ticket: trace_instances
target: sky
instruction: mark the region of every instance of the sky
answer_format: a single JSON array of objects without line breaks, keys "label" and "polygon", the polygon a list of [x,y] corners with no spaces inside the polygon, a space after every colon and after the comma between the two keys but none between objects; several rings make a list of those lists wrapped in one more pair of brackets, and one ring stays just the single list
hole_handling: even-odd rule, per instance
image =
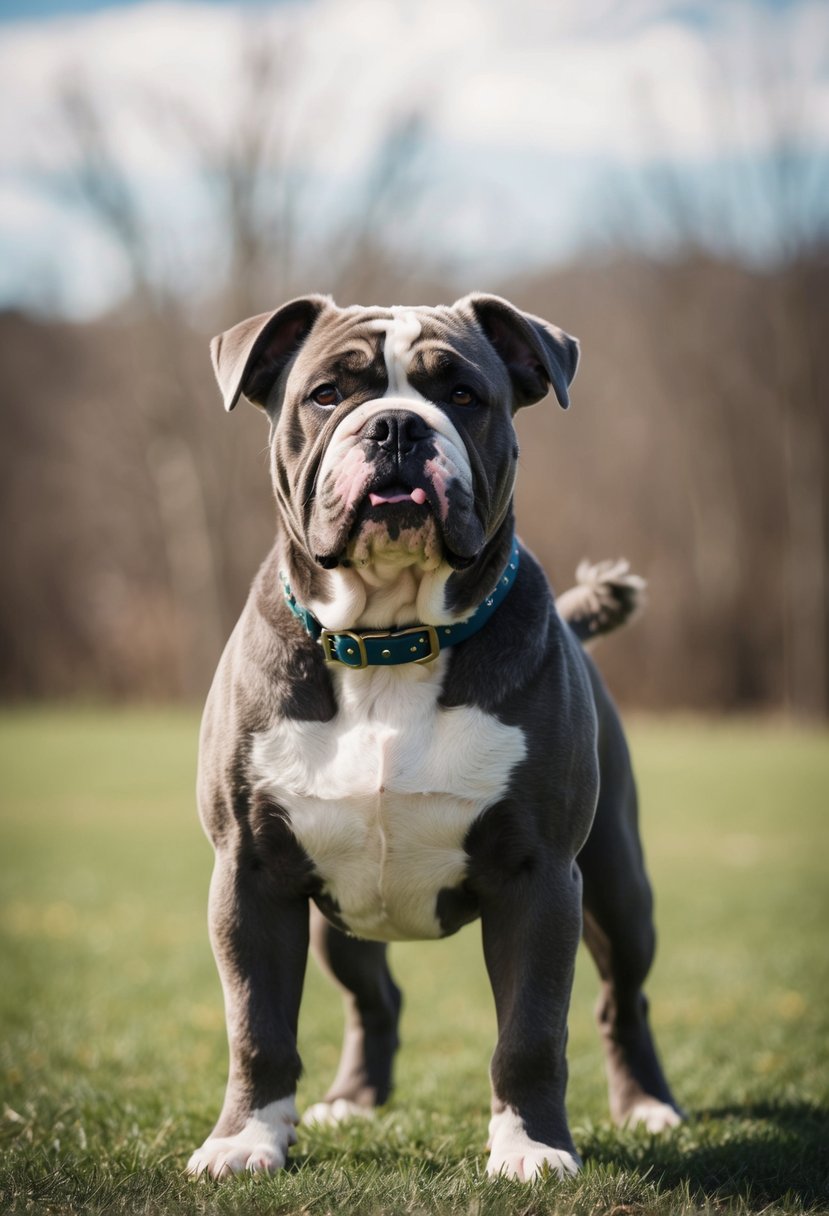
[{"label": "sky", "polygon": [[0,303],[86,317],[113,305],[126,288],[129,272],[116,244],[73,191],[74,155],[56,101],[67,80],[80,81],[105,120],[109,140],[161,265],[199,290],[218,238],[205,180],[182,142],[182,114],[208,143],[242,138],[252,102],[244,67],[252,45],[281,47],[282,85],[272,118],[288,182],[303,182],[303,218],[309,239],[322,230],[367,172],[383,134],[415,107],[422,115],[419,164],[423,186],[416,224],[400,226],[400,241],[428,232],[432,247],[453,263],[493,271],[571,259],[625,238],[657,250],[671,239],[670,227],[650,196],[655,173],[670,165],[706,215],[705,202],[730,190],[729,223],[707,222],[710,246],[760,260],[773,256],[782,225],[763,195],[784,147],[802,193],[793,203],[807,227],[825,220],[826,193],[810,167],[829,158],[829,5],[823,0],[442,0],[276,0],[251,5],[210,0],[0,0]]}]

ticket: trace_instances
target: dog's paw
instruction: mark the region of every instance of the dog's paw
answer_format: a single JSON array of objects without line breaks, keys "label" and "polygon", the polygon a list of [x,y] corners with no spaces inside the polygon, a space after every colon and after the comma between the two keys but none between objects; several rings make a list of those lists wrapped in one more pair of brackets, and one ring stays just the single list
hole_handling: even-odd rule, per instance
[{"label": "dog's paw", "polygon": [[306,1126],[332,1126],[354,1118],[371,1118],[375,1112],[375,1108],[364,1106],[341,1096],[330,1101],[322,1101],[314,1104],[305,1111],[302,1117],[302,1124]]},{"label": "dog's paw", "polygon": [[489,1138],[490,1155],[487,1165],[487,1174],[491,1177],[503,1176],[525,1182],[530,1182],[549,1171],[560,1178],[578,1173],[582,1163],[576,1155],[564,1149],[557,1149],[533,1140],[527,1134],[520,1116],[513,1109],[507,1108],[492,1117],[489,1126]]},{"label": "dog's paw", "polygon": [[646,1099],[636,1103],[631,1109],[624,1121],[624,1125],[629,1128],[641,1127],[654,1135],[676,1127],[684,1121],[682,1114],[669,1104],[655,1099]]},{"label": "dog's paw", "polygon": [[285,1166],[288,1146],[282,1146],[269,1141],[248,1138],[243,1132],[234,1136],[209,1138],[192,1154],[187,1164],[187,1173],[195,1177],[206,1175],[219,1179],[247,1171],[266,1173],[274,1173]]},{"label": "dog's paw", "polygon": [[296,1142],[295,1124],[299,1121],[294,1102],[292,1098],[280,1100],[253,1112],[241,1130],[234,1135],[223,1137],[210,1137],[191,1156],[187,1165],[187,1173],[195,1177],[206,1175],[218,1179],[244,1172],[274,1173],[285,1166],[289,1146]]}]

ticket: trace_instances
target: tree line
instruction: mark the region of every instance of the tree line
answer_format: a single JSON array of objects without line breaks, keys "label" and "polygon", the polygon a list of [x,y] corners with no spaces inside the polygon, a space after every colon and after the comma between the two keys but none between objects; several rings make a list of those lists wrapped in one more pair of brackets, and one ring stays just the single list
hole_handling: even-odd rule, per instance
[{"label": "tree line", "polygon": [[[763,266],[717,251],[704,238],[718,221],[667,171],[648,196],[674,234],[669,249],[659,257],[631,248],[617,230],[601,254],[479,282],[435,257],[425,227],[417,256],[416,225],[427,194],[423,114],[398,112],[335,222],[309,236],[303,228],[304,184],[291,176],[270,117],[280,108],[280,59],[262,47],[249,51],[249,93],[225,143],[201,129],[194,114],[167,111],[192,162],[205,174],[224,236],[209,288],[198,301],[158,271],[158,255],[103,113],[79,79],[65,83],[60,103],[72,171],[59,185],[85,207],[123,255],[130,289],[117,311],[85,325],[9,311],[0,315],[4,561],[0,567],[0,672],[6,698],[88,697],[192,700],[202,695],[274,528],[262,418],[251,409],[224,416],[212,378],[206,343],[212,333],[309,290],[331,292],[339,303],[447,303],[470,290],[494,291],[580,337],[583,357],[567,415],[546,402],[520,414],[519,532],[563,591],[580,557],[626,557],[649,584],[648,614],[625,637],[606,641],[598,656],[619,699],[641,707],[713,710],[775,709],[820,718],[829,713],[829,345],[826,340],[829,240],[821,225],[798,226],[801,166],[781,135],[778,160],[759,200],[777,216],[781,244]],[[721,214],[731,219],[741,201],[722,196]]]}]

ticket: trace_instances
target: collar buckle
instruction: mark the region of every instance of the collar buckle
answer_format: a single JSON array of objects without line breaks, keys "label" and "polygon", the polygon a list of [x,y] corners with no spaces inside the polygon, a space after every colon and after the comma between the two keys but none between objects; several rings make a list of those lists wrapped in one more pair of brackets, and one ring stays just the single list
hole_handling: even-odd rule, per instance
[{"label": "collar buckle", "polygon": [[[396,665],[402,662],[417,664],[427,664],[438,658],[440,653],[440,644],[436,627],[432,625],[419,625],[400,630],[367,632],[322,629],[319,640],[326,661],[361,670],[370,665]],[[404,658],[399,640],[409,638],[415,643],[409,646]],[[366,643],[379,643],[388,638],[390,647],[374,646],[367,647]],[[428,644],[428,651],[416,658],[409,657]],[[347,640],[349,644],[340,652],[339,645]]]},{"label": "collar buckle", "polygon": [[[330,631],[323,628],[318,640],[323,650],[326,662],[338,662],[344,665],[360,669],[368,667],[368,660],[366,648],[363,636],[356,632],[343,630],[337,631]],[[338,638],[348,638],[354,643],[354,647],[345,648],[347,654],[353,653],[355,646],[358,657],[356,662],[350,662],[346,659],[341,659],[336,650],[336,642]]]}]

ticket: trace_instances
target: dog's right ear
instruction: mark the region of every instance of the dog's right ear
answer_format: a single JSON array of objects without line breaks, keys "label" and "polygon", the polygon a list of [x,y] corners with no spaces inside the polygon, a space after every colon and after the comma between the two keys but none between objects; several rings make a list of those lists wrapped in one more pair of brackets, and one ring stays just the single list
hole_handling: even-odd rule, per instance
[{"label": "dog's right ear", "polygon": [[260,408],[264,408],[277,378],[297,353],[324,309],[332,306],[331,298],[319,295],[296,298],[274,312],[261,314],[246,320],[212,339],[210,345],[212,363],[227,411],[233,410],[241,394]]}]

